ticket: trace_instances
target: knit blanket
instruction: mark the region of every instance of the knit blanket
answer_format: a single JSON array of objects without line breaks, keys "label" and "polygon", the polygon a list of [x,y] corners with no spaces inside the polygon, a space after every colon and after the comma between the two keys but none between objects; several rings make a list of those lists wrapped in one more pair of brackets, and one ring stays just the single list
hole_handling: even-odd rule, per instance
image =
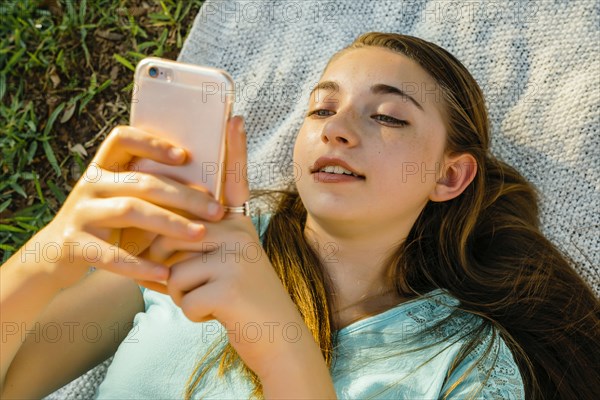
[{"label": "knit blanket", "polygon": [[[308,95],[331,55],[351,42],[360,34],[369,31],[396,32],[416,36],[438,44],[452,53],[468,68],[484,91],[492,129],[492,153],[514,166],[540,190],[542,231],[575,261],[577,271],[600,297],[600,34],[600,4],[595,0],[551,0],[503,2],[422,0],[416,1],[384,0],[312,1],[257,1],[209,0],[202,6],[178,60],[224,69],[232,75],[236,84],[235,114],[245,115],[248,135],[250,184],[253,189],[282,188],[293,179],[292,154],[294,139],[307,108]],[[104,375],[109,359],[46,399],[89,399]]]}]

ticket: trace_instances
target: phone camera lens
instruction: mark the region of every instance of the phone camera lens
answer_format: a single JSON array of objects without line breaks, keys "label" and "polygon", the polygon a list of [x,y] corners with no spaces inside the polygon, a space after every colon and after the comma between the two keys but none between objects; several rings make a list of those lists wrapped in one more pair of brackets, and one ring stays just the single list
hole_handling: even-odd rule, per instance
[{"label": "phone camera lens", "polygon": [[149,70],[149,75],[152,77],[156,77],[158,75],[158,71],[156,67],[150,67]]}]

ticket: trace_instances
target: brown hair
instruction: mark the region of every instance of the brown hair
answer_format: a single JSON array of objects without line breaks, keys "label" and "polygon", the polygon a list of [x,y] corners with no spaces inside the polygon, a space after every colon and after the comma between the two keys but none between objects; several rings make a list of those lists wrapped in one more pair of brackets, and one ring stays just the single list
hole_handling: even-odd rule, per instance
[{"label": "brown hair", "polygon": [[[389,261],[398,294],[404,298],[414,298],[434,289],[443,288],[460,301],[460,308],[481,317],[484,326],[498,331],[511,350],[521,373],[528,399],[600,399],[600,303],[588,285],[573,269],[571,261],[539,231],[538,197],[534,188],[519,172],[490,154],[489,124],[483,94],[477,83],[460,61],[439,46],[415,37],[397,34],[372,32],[361,35],[351,45],[335,55],[332,60],[344,51],[369,46],[382,47],[404,55],[419,64],[440,86],[447,135],[446,152],[471,153],[477,162],[477,175],[460,196],[445,202],[428,202],[406,238]],[[263,244],[271,262],[321,348],[327,364],[331,365],[335,349],[330,292],[331,285],[317,254],[304,237],[306,211],[298,194],[293,189],[283,194],[265,232]],[[186,387],[186,399],[190,397],[207,370],[219,360],[221,374],[237,365],[255,385],[254,395],[261,397],[260,380],[241,362],[232,345],[214,345],[212,355],[207,354],[197,366]],[[458,357],[463,358],[486,333],[486,329],[475,329]],[[210,358],[211,362],[197,376],[200,366]]]}]

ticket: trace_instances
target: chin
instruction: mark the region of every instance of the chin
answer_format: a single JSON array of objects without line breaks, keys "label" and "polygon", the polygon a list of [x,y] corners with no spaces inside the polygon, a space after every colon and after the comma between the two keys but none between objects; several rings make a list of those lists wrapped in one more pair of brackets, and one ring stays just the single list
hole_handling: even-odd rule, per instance
[{"label": "chin", "polygon": [[355,206],[339,201],[311,201],[304,204],[307,211],[313,218],[323,221],[351,222],[359,220],[360,218],[368,215],[368,210],[358,210]]}]

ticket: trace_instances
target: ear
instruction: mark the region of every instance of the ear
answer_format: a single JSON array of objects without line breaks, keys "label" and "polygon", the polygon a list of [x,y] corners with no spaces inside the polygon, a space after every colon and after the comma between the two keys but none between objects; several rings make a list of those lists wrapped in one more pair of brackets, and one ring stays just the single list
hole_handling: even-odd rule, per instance
[{"label": "ear", "polygon": [[460,195],[473,180],[477,172],[477,163],[474,157],[469,153],[462,153],[449,156],[445,156],[445,162],[441,172],[442,176],[437,182],[429,197],[431,201],[440,202],[450,200]]}]

